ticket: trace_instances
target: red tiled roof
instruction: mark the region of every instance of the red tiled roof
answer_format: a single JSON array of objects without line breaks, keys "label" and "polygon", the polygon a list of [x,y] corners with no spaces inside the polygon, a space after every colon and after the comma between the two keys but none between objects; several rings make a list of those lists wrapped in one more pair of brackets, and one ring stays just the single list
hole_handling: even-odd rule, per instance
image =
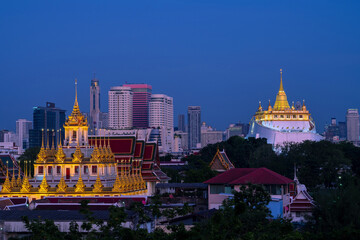
[{"label": "red tiled roof", "polygon": [[252,183],[255,184],[288,184],[294,181],[270,170],[266,168],[233,168],[206,181],[203,183],[210,184],[228,184],[232,185]]}]

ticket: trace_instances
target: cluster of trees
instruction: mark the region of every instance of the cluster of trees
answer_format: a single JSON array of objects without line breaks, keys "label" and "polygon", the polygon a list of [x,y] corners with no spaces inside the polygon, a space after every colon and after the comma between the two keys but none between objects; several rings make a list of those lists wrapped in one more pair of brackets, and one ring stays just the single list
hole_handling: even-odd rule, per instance
[{"label": "cluster of trees", "polygon": [[163,169],[172,179],[173,182],[202,182],[216,175],[209,169],[209,164],[213,158],[218,148],[225,149],[227,155],[234,165],[238,168],[246,168],[250,167],[254,168],[261,167],[265,167],[274,171],[291,179],[294,179],[294,165],[297,169],[297,176],[301,183],[305,184],[309,189],[314,190],[317,188],[335,188],[339,183],[339,177],[344,174],[355,174],[360,177],[360,149],[347,142],[343,142],[336,144],[326,141],[315,142],[309,141],[296,144],[289,144],[274,152],[273,146],[267,143],[266,139],[258,139],[252,138],[246,139],[236,136],[225,141],[204,147],[197,155],[191,155],[184,158],[189,164],[182,169]]}]

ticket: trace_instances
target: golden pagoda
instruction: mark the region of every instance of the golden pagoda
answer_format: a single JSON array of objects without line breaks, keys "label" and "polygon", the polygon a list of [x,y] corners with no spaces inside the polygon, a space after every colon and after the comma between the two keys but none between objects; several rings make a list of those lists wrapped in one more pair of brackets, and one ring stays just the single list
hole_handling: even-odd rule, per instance
[{"label": "golden pagoda", "polygon": [[30,177],[30,168],[26,166],[23,181],[19,170],[17,182],[14,172],[10,183],[8,173],[1,190],[0,197],[26,196],[30,199],[40,199],[47,196],[111,196],[117,196],[135,194],[143,194],[146,190],[146,184],[141,178],[138,163],[133,170],[131,157],[128,157],[126,161],[122,160],[120,165],[121,175],[118,174],[118,161],[111,149],[109,139],[106,145],[106,135],[102,141],[99,141],[100,148],[95,137],[95,146],[89,146],[88,131],[88,124],[87,120],[81,112],[79,108],[77,97],[77,80],[75,83],[75,101],[71,115],[67,118],[64,125],[65,137],[63,144],[61,142],[55,147],[54,140],[51,149],[48,140],[45,148],[44,145],[44,129],[42,136],[42,145],[36,159],[34,166],[34,178]]},{"label": "golden pagoda", "polygon": [[247,137],[266,138],[268,143],[269,143],[276,147],[290,142],[295,143],[305,141],[305,140],[318,141],[323,139],[323,137],[316,133],[315,123],[311,117],[310,114],[305,105],[305,100],[301,107],[299,102],[295,107],[294,102],[290,108],[290,106],[283,85],[283,73],[281,68],[280,71],[280,85],[278,93],[277,92],[275,103],[273,107],[271,106],[270,99],[267,109],[262,107],[259,101],[259,106],[253,118],[251,119],[249,132]]}]

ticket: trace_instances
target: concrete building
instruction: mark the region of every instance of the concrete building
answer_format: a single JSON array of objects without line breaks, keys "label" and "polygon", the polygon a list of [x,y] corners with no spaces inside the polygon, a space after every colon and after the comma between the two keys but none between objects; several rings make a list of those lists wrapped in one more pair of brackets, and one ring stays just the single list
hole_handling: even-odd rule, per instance
[{"label": "concrete building", "polygon": [[161,138],[161,144],[159,144],[159,150],[162,152],[171,152],[173,147],[174,134],[173,107],[173,98],[163,94],[152,94],[149,105],[149,127],[159,129],[160,134]]},{"label": "concrete building", "polygon": [[149,102],[151,97],[152,91],[152,86],[147,84],[124,84],[123,87],[130,87],[133,93],[133,104],[132,108],[133,116],[133,127],[138,128],[148,128],[149,126]]},{"label": "concrete building", "polygon": [[200,148],[201,146],[201,110],[200,106],[189,106],[188,109],[188,139],[189,149],[193,149]]},{"label": "concrete building", "polygon": [[230,137],[235,136],[239,136],[244,137],[248,134],[249,128],[249,124],[241,123],[236,123],[234,124],[230,124],[228,128],[225,131],[225,138],[227,141]]},{"label": "concrete building", "polygon": [[29,130],[32,129],[32,122],[25,119],[20,119],[16,121],[16,129],[17,145],[19,148],[19,154],[23,153],[25,149],[27,149],[29,146]]},{"label": "concrete building", "polygon": [[[58,144],[58,140],[60,137],[60,130],[63,132],[63,126],[65,122],[65,112],[67,111],[55,107],[55,103],[46,102],[46,107],[33,107],[33,129],[29,129],[29,139],[30,137],[29,146],[32,147],[40,147],[42,142],[42,135],[44,139],[45,144],[49,138],[49,144],[52,145],[53,138],[56,146]],[[52,130],[54,130],[54,136],[52,136]],[[63,135],[62,133],[61,138],[63,139]]]},{"label": "concrete building", "polygon": [[94,131],[96,127],[97,128],[101,128],[102,126],[100,118],[100,89],[99,80],[95,78],[91,80],[90,91],[90,116],[89,120],[90,126],[90,130]]},{"label": "concrete building", "polygon": [[179,114],[178,117],[178,131],[186,132],[187,130],[185,124],[185,115],[183,114]]},{"label": "concrete building", "polygon": [[359,144],[359,116],[358,109],[348,109],[346,114],[347,132],[347,140],[351,142],[355,145],[358,146]]},{"label": "concrete building", "polygon": [[133,93],[130,87],[124,87],[119,86],[115,87],[112,87],[108,93],[109,99],[109,109],[108,113],[109,119],[109,128],[114,129],[129,129],[133,127]]},{"label": "concrete building", "polygon": [[220,142],[222,142],[223,138],[223,132],[221,131],[217,131],[210,126],[207,126],[205,122],[204,121],[201,127],[201,147],[205,147],[209,144],[214,144]]},{"label": "concrete building", "polygon": [[[179,131],[175,131],[174,136],[174,145],[177,146],[175,145],[179,144],[179,148],[180,152],[184,151],[188,151],[189,150],[189,146],[188,142],[189,138],[188,137],[188,133],[186,132]],[[174,151],[175,152],[177,152],[175,148]]]}]

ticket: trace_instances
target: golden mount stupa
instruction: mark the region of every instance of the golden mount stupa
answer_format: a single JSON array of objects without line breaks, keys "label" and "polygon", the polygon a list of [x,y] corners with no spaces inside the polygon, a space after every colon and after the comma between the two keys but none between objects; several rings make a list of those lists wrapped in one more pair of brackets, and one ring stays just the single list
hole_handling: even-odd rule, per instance
[{"label": "golden mount stupa", "polygon": [[323,140],[322,136],[316,133],[315,123],[311,117],[310,114],[305,105],[305,100],[302,105],[295,107],[293,102],[291,108],[288,102],[286,93],[284,91],[282,75],[282,69],[280,69],[280,87],[276,97],[275,105],[272,107],[269,99],[269,104],[266,110],[261,106],[261,102],[259,102],[259,108],[250,122],[250,129],[247,137],[266,138],[267,142],[275,146],[281,146],[287,143],[299,143],[307,140],[316,141]]},{"label": "golden mount stupa", "polygon": [[34,165],[34,177],[30,176],[29,169],[26,165],[22,179],[20,173],[16,181],[14,174],[10,181],[8,172],[0,193],[0,197],[28,197],[30,201],[49,196],[60,197],[90,197],[94,196],[98,197],[107,196],[111,197],[125,195],[147,194],[147,186],[141,174],[141,160],[131,161],[127,162],[123,161],[119,164],[110,146],[110,138],[104,134],[101,138],[94,137],[89,145],[88,134],[88,123],[86,118],[80,111],[77,98],[77,83],[75,80],[75,101],[71,115],[69,116],[64,125],[65,136],[64,145],[60,144],[56,147],[50,148],[48,141],[45,148],[44,140]]}]

